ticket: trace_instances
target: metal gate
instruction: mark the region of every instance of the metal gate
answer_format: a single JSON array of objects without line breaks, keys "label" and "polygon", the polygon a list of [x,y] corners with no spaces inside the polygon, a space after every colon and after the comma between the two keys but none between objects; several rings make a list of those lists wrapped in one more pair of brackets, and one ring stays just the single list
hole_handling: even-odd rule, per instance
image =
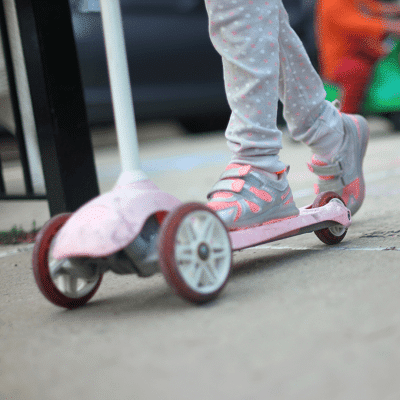
[{"label": "metal gate", "polygon": [[[93,151],[87,117],[69,4],[69,0],[0,0],[0,26],[10,94],[15,122],[15,134],[18,145],[25,189],[25,193],[18,195],[6,192],[1,159],[0,160],[0,200],[39,199],[47,199],[51,216],[66,211],[74,211],[85,202],[99,194]],[[45,185],[45,195],[35,193],[28,156],[20,106],[21,102],[15,71],[15,58],[10,43],[11,21],[13,15],[17,23],[28,85]]]}]

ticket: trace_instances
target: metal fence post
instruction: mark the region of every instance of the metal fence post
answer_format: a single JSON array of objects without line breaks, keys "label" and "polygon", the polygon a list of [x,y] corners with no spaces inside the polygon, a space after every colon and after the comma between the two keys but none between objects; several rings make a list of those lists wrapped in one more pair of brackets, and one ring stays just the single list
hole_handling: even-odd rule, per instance
[{"label": "metal fence post", "polygon": [[[8,82],[15,126],[15,135],[17,138],[20,158],[22,166],[26,194],[22,197],[31,198],[36,198],[33,188],[32,181],[29,171],[29,166],[25,142],[23,135],[23,130],[21,116],[18,101],[18,95],[16,85],[16,80],[14,72],[8,32],[7,27],[3,2],[0,0],[0,23],[2,43]],[[3,177],[0,177],[0,194],[7,199],[5,186]],[[1,175],[2,173],[1,159],[0,163]],[[42,196],[37,196],[37,198],[44,197]]]},{"label": "metal fence post", "polygon": [[45,180],[47,196],[51,215],[67,211],[73,211],[99,193],[92,146],[88,124],[78,60],[68,0],[15,0],[16,9],[32,103]]}]

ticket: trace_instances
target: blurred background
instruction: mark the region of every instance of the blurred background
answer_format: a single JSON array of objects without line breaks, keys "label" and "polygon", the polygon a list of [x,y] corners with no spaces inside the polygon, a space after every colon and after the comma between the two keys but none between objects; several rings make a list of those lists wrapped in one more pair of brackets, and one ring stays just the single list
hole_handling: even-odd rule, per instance
[{"label": "blurred background", "polygon": [[[127,50],[137,121],[153,119],[172,119],[180,122],[188,132],[197,132],[225,129],[230,113],[224,90],[221,60],[209,40],[207,16],[203,0],[121,0]],[[88,111],[90,124],[110,123],[112,119],[111,98],[109,88],[101,25],[99,0],[70,0],[71,5]],[[314,0],[284,0],[291,17],[292,24],[302,38],[311,57],[316,62],[317,58],[313,30],[313,10]]]},{"label": "blurred background", "polygon": [[[230,113],[224,90],[221,60],[209,40],[207,16],[203,0],[121,0],[121,4],[136,117],[138,121],[166,119],[180,123],[187,132],[200,132],[225,129]],[[106,126],[113,123],[113,118],[101,22],[99,0],[70,0],[71,8],[89,121],[91,127]],[[293,26],[302,39],[313,62],[317,65],[317,55],[315,45],[313,27],[313,16],[314,0],[284,0]],[[8,96],[4,67],[4,62],[0,52],[0,123],[3,136],[13,130],[11,107]]]},{"label": "blurred background", "polygon": [[[192,133],[222,130],[226,127],[230,112],[224,91],[221,60],[209,40],[207,16],[203,0],[120,0],[122,9],[128,59],[137,121],[164,120],[179,124],[185,132]],[[113,122],[113,116],[102,32],[99,0],[70,0],[71,8],[89,121],[91,128],[110,126]],[[302,40],[314,66],[318,71],[318,60],[314,28],[314,18],[315,0],[283,0],[293,27]],[[13,138],[10,134],[13,130],[12,112],[7,90],[3,61],[0,48],[0,138],[4,152],[6,143],[12,146]],[[281,105],[278,110],[278,125],[284,125]]]}]

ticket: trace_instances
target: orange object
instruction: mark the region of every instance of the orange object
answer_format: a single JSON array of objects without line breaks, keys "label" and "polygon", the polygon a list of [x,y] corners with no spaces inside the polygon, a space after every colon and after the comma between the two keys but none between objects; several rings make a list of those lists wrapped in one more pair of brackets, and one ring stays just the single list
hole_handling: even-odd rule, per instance
[{"label": "orange object", "polygon": [[335,82],[337,71],[342,60],[352,58],[362,58],[370,61],[374,63],[385,54],[382,44],[386,31],[382,18],[367,14],[365,10],[378,10],[380,3],[374,0],[318,0],[316,7],[316,31],[322,77]]},{"label": "orange object", "polygon": [[324,80],[338,85],[342,91],[341,104],[341,110],[346,113],[360,113],[367,86],[371,79],[376,62],[386,54],[383,43],[386,33],[385,19],[378,15],[383,15],[381,5],[378,1],[372,0],[318,0],[316,6],[316,31],[319,54],[320,74]]}]

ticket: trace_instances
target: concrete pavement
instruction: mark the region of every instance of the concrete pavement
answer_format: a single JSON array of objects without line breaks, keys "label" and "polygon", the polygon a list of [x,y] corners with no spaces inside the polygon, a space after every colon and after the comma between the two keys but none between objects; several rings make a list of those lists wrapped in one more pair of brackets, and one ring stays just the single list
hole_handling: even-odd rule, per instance
[{"label": "concrete pavement", "polygon": [[[374,120],[365,166],[368,196],[340,246],[327,247],[311,234],[288,239],[239,252],[234,255],[234,274],[217,302],[201,307],[193,307],[174,295],[160,274],[147,279],[106,274],[98,292],[88,305],[75,311],[66,311],[53,306],[38,292],[32,276],[30,261],[31,246],[0,246],[0,399],[157,399],[275,399],[361,399],[366,400],[399,399],[400,341],[400,250],[400,135],[387,133],[388,127],[381,120]],[[158,186],[185,201],[204,201],[205,193],[218,177],[230,158],[223,135],[183,136],[171,125],[141,127],[141,156],[144,170]],[[298,207],[312,202],[314,177],[304,165],[311,155],[306,147],[285,139],[282,159],[291,165],[290,180]],[[119,172],[116,148],[96,146],[96,163],[102,192],[111,188]],[[34,217],[38,225],[48,219],[45,202],[22,204],[0,204],[2,220],[14,210],[14,222],[30,225]],[[109,140],[109,136],[98,135],[96,141]]]}]

